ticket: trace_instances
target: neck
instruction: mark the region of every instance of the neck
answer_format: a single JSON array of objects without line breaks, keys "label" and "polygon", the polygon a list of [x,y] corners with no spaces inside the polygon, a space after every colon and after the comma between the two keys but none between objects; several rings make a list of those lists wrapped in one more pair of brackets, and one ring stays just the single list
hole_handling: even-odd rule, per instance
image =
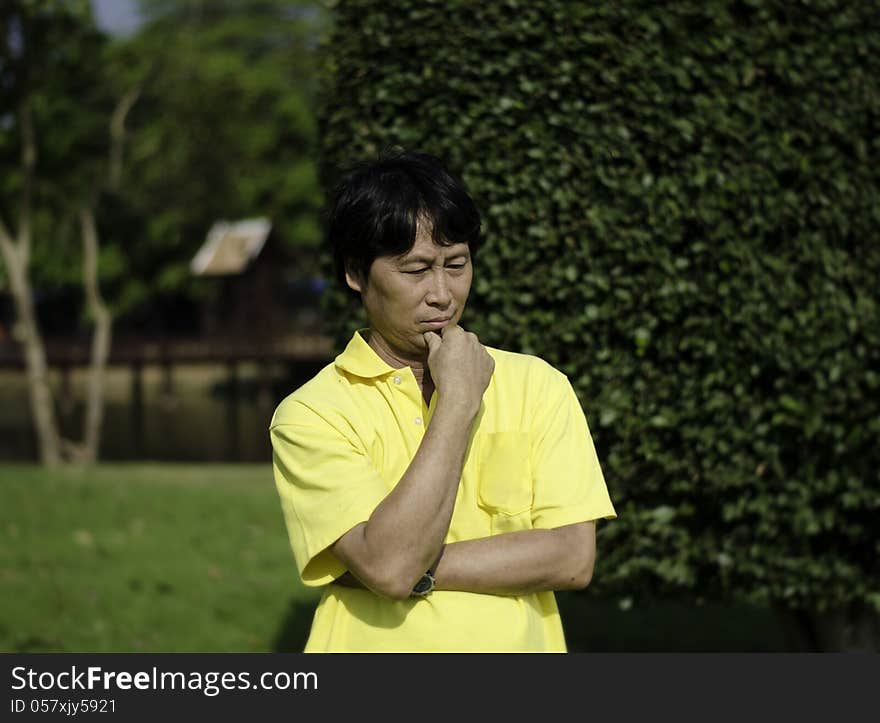
[{"label": "neck", "polygon": [[366,336],[368,345],[374,350],[381,359],[395,369],[410,367],[420,387],[424,388],[426,384],[434,388],[427,365],[427,352],[417,354],[404,352],[391,346],[381,335],[370,329]]}]

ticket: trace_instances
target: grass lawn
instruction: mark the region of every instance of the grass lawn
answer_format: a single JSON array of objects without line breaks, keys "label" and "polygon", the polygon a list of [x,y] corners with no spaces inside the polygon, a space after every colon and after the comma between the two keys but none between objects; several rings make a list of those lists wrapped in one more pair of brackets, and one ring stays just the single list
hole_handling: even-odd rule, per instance
[{"label": "grass lawn", "polygon": [[[298,580],[269,464],[104,464],[88,471],[64,470],[48,472],[35,465],[0,465],[0,652],[67,652],[300,652],[305,642],[319,592],[302,587]],[[727,605],[698,608],[672,603],[622,611],[611,601],[596,600],[587,592],[557,594],[571,652],[585,651],[764,651],[804,649],[795,632],[768,611]]]},{"label": "grass lawn", "polygon": [[299,584],[269,465],[189,465],[140,463],[103,465],[88,471],[66,470],[48,472],[34,465],[0,465],[0,650],[8,652],[76,651],[83,652],[249,652],[302,650],[318,593]]}]

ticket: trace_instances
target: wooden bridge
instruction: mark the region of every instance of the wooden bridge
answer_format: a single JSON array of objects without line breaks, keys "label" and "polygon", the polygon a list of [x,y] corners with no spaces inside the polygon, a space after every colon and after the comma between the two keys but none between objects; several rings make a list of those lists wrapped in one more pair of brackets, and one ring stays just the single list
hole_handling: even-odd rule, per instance
[{"label": "wooden bridge", "polygon": [[[134,439],[141,439],[144,427],[144,368],[158,366],[161,370],[160,396],[165,400],[174,400],[174,366],[194,364],[220,364],[226,366],[225,394],[226,400],[227,460],[238,461],[240,456],[240,433],[239,412],[242,390],[239,365],[257,363],[256,400],[259,407],[268,412],[278,400],[273,392],[273,370],[279,363],[287,367],[289,377],[303,382],[321,366],[332,361],[334,345],[329,337],[316,334],[290,334],[285,336],[255,340],[214,338],[208,339],[169,338],[154,340],[131,338],[113,339],[107,367],[130,367],[131,383],[129,395],[130,422]],[[88,341],[55,340],[46,341],[47,365],[61,374],[57,402],[62,417],[70,415],[77,404],[71,382],[72,370],[90,365],[90,347]],[[25,363],[20,347],[8,340],[0,344],[0,369],[25,371]]]},{"label": "wooden bridge", "polygon": [[[311,362],[329,359],[332,353],[332,339],[323,335],[290,334],[282,337],[259,340],[213,338],[209,339],[190,339],[166,338],[154,340],[131,338],[113,339],[108,365],[163,365],[181,363],[229,363],[249,361],[286,362]],[[68,368],[89,365],[90,341],[48,340],[45,345],[49,367]],[[24,368],[24,358],[17,344],[8,341],[0,344],[0,368]]]}]

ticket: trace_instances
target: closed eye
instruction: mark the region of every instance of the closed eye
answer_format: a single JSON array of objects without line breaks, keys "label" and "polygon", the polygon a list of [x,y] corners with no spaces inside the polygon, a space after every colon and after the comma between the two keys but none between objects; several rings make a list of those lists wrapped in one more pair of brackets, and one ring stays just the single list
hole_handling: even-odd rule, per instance
[{"label": "closed eye", "polygon": [[[430,270],[430,267],[422,267],[424,268],[415,269],[404,271],[404,273],[409,274],[417,275],[422,274]],[[458,264],[448,264],[446,268],[454,270],[458,270],[463,269],[466,265],[466,263],[462,263]]]}]

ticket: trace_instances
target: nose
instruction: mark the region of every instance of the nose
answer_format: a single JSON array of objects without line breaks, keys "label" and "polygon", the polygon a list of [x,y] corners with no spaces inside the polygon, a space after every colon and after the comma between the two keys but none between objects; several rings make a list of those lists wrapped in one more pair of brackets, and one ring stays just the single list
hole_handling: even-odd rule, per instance
[{"label": "nose", "polygon": [[452,300],[452,296],[449,287],[445,269],[436,269],[432,271],[431,278],[430,287],[426,296],[426,302],[430,305],[442,308],[448,307]]}]

